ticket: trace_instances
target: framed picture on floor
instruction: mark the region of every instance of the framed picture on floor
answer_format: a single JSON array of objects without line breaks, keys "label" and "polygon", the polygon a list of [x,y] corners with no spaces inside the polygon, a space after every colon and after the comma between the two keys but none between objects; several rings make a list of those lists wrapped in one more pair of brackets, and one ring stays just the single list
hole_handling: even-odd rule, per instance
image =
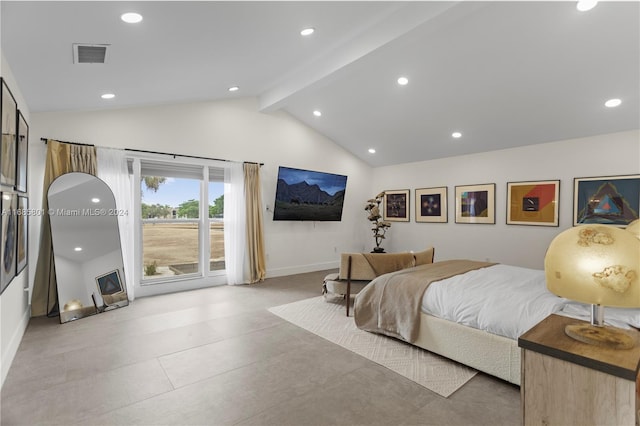
[{"label": "framed picture on floor", "polygon": [[25,268],[28,263],[28,219],[29,215],[27,214],[28,210],[28,198],[23,196],[18,196],[17,217],[17,235],[16,258],[16,276]]},{"label": "framed picture on floor", "polygon": [[559,226],[559,192],[560,180],[549,180],[547,181],[537,181],[511,182],[507,183],[507,214],[506,223],[512,225],[556,226]]},{"label": "framed picture on floor", "polygon": [[115,270],[108,273],[96,277],[96,281],[101,295],[111,295],[122,292],[124,291],[118,270]]},{"label": "framed picture on floor", "polygon": [[436,223],[445,223],[448,221],[447,204],[447,187],[422,188],[415,190],[415,222]]},{"label": "framed picture on floor", "polygon": [[633,221],[639,218],[640,202],[640,175],[623,175],[619,176],[574,178],[573,225],[590,224],[603,224],[624,227]]},{"label": "framed picture on floor", "polygon": [[408,190],[391,190],[385,191],[384,202],[384,220],[388,221],[405,222],[409,222],[409,201],[410,191]]},{"label": "framed picture on floor", "polygon": [[6,289],[16,275],[16,261],[17,225],[16,220],[17,196],[13,193],[2,192],[0,194],[2,205],[0,247],[0,294]]},{"label": "framed picture on floor", "polygon": [[12,189],[15,185],[16,172],[15,169],[16,165],[17,121],[17,104],[4,79],[0,77],[0,113],[1,117],[0,128],[2,136],[0,148],[0,184],[8,186]]},{"label": "framed picture on floor", "polygon": [[481,184],[477,185],[455,186],[455,223],[495,224],[495,184]]},{"label": "framed picture on floor", "polygon": [[16,190],[20,192],[27,192],[27,170],[28,148],[29,127],[21,111],[18,111],[17,143],[16,166]]}]

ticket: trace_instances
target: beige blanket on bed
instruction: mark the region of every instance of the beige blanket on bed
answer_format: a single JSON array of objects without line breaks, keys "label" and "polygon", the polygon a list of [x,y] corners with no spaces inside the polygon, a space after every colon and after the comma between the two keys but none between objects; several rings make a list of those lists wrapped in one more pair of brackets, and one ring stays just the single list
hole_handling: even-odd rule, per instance
[{"label": "beige blanket on bed", "polygon": [[448,260],[406,269],[380,276],[367,285],[356,297],[354,310],[355,324],[361,329],[372,332],[383,334],[411,342],[416,340],[419,331],[420,309],[423,294],[431,283],[470,271],[494,265],[494,263],[481,262],[468,260]]},{"label": "beige blanket on bed", "polygon": [[377,276],[407,268],[413,267],[415,262],[414,255],[408,252],[406,253],[363,253],[363,255]]}]

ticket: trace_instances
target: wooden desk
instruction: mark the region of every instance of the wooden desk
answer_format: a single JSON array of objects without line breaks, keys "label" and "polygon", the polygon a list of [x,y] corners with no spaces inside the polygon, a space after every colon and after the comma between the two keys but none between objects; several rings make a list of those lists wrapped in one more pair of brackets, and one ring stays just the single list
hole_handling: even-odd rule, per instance
[{"label": "wooden desk", "polygon": [[564,332],[565,325],[582,321],[558,315],[551,315],[518,338],[518,344],[522,349],[522,371],[521,396],[523,425],[637,425],[640,405],[640,377],[637,372],[640,362],[640,345],[628,350],[614,350],[581,343],[567,336]]}]

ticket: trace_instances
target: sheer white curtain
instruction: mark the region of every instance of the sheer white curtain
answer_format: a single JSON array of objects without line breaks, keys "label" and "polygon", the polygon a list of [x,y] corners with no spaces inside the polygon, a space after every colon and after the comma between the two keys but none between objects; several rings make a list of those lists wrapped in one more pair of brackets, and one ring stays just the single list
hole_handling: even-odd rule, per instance
[{"label": "sheer white curtain", "polygon": [[231,162],[225,166],[224,203],[224,230],[225,264],[228,285],[234,285],[246,283],[247,258],[246,253],[246,216],[244,194],[244,178],[243,163]]},{"label": "sheer white curtain", "polygon": [[104,181],[111,189],[114,195],[116,203],[116,209],[127,214],[120,214],[117,216],[119,225],[123,259],[124,265],[126,286],[129,300],[134,301],[134,285],[133,278],[134,266],[133,223],[132,186],[124,150],[97,147],[96,158],[97,156],[97,176]]}]

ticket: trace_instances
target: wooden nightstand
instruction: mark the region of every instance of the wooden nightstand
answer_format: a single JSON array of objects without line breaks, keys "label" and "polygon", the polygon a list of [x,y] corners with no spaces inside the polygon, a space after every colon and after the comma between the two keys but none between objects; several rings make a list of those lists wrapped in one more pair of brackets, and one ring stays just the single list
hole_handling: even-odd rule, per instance
[{"label": "wooden nightstand", "polygon": [[564,330],[565,324],[581,322],[575,319],[557,315],[551,315],[518,338],[518,344],[522,349],[522,366],[521,399],[524,425],[638,425],[640,403],[640,378],[638,371],[640,356],[640,345],[628,350],[615,350],[584,344],[565,335]]}]

